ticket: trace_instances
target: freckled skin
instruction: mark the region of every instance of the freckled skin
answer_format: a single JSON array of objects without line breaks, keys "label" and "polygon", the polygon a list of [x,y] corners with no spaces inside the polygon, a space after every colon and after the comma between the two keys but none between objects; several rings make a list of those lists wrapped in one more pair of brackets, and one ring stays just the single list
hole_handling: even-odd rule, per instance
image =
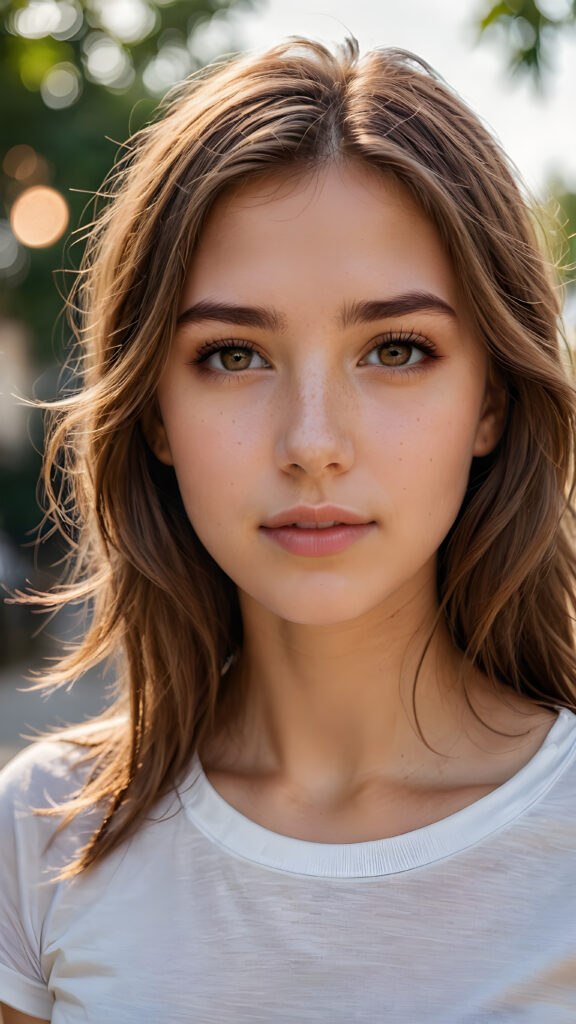
[{"label": "freckled skin", "polygon": [[[484,416],[487,358],[474,337],[458,295],[451,267],[435,230],[398,185],[384,181],[361,166],[335,168],[283,190],[253,184],[216,204],[207,223],[182,296],[182,310],[203,297],[274,307],[286,313],[290,325],[285,337],[228,325],[181,326],[158,391],[165,431],[163,457],[175,466],[187,511],[202,542],[239,587],[275,614],[295,623],[334,623],[361,616],[382,603],[424,590],[427,602],[433,600],[435,553],[462,504],[472,456],[486,452],[495,443],[498,426]],[[378,531],[335,557],[318,560],[299,559],[268,543],[258,528],[269,515],[300,502],[344,504],[378,523]],[[419,312],[338,332],[331,324],[342,300],[385,297],[415,289],[440,295],[458,311],[458,323],[435,313]],[[375,367],[357,366],[370,341],[393,327],[432,338],[441,356],[422,372],[396,379]],[[203,377],[187,364],[201,340],[219,336],[253,341],[274,369],[247,370],[242,379],[224,382],[232,373]],[[234,498],[223,500],[234,484]]]}]

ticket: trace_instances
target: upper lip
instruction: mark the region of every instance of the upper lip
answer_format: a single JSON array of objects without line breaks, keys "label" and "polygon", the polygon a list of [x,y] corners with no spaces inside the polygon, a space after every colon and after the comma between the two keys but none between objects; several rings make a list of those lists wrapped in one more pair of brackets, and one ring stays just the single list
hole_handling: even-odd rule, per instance
[{"label": "upper lip", "polygon": [[333,522],[348,524],[365,524],[372,521],[365,516],[352,510],[337,506],[329,505],[315,506],[299,505],[276,514],[262,524],[265,528],[275,528],[300,522],[313,523]]}]

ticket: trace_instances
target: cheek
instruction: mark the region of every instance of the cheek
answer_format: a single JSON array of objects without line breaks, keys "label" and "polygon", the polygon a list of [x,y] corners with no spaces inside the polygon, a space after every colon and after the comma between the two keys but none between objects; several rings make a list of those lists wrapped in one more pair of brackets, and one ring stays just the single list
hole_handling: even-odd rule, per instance
[{"label": "cheek", "polygon": [[445,400],[440,396],[432,401],[420,401],[409,409],[404,408],[397,416],[376,417],[372,425],[372,464],[379,467],[378,474],[389,502],[412,525],[423,520],[437,521],[439,530],[452,523],[460,507],[467,487],[480,409],[480,399],[474,390],[467,393],[467,401],[456,403]]},{"label": "cheek", "polygon": [[197,405],[191,412],[191,403],[185,403],[178,414],[177,409],[164,417],[175,470],[182,498],[188,515],[198,532],[220,526],[249,485],[250,471],[255,472],[262,461],[257,450],[257,437],[241,415],[231,415],[224,409],[203,409]]}]

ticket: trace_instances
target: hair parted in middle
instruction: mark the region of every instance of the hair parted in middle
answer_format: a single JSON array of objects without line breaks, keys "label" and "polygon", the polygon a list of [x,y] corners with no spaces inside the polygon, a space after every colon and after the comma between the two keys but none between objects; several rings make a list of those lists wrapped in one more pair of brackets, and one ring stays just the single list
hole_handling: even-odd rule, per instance
[{"label": "hair parted in middle", "polygon": [[508,399],[507,427],[493,455],[474,461],[468,492],[457,520],[439,552],[438,589],[441,608],[455,644],[492,680],[502,682],[544,706],[576,707],[574,635],[575,574],[571,506],[576,392],[563,360],[558,323],[560,304],[550,264],[539,248],[530,209],[501,150],[477,118],[423,61],[401,50],[378,48],[360,58],[357,40],[349,37],[336,53],[320,43],[295,36],[271,48],[208,67],[179,88],[161,118],[132,137],[108,181],[108,201],[93,230],[71,306],[83,378],[80,390],[53,404],[54,421],[46,452],[45,484],[49,516],[74,538],[74,568],[67,585],[43,598],[47,607],[85,598],[93,607],[87,638],[46,677],[48,684],[66,681],[105,658],[121,657],[117,700],[89,740],[96,758],[88,786],[66,806],[67,821],[83,808],[103,801],[106,817],[70,872],[87,867],[117,845],[183,771],[228,708],[239,707],[220,670],[227,656],[242,645],[242,626],[236,588],[201,545],[181,503],[174,471],[154,459],[145,434],[155,413],[157,385],[174,332],[183,284],[208,212],[219,197],[258,175],[314,173],[332,161],[358,161],[406,187],[440,234],[476,331],[490,356],[491,371],[505,382]]}]

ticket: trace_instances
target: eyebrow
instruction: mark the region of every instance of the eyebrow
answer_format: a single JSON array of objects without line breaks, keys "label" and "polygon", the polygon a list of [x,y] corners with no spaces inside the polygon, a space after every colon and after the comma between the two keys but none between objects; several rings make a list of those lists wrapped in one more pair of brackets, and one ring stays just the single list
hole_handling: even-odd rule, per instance
[{"label": "eyebrow", "polygon": [[[400,294],[384,300],[363,300],[345,304],[340,309],[336,318],[337,327],[343,329],[360,324],[421,311],[437,313],[457,319],[456,311],[444,300],[435,294],[421,291],[413,291]],[[194,304],[183,312],[177,319],[177,324],[193,324],[214,321],[261,329],[279,333],[286,332],[288,325],[287,316],[275,310],[259,306],[248,306],[204,299]]]}]

